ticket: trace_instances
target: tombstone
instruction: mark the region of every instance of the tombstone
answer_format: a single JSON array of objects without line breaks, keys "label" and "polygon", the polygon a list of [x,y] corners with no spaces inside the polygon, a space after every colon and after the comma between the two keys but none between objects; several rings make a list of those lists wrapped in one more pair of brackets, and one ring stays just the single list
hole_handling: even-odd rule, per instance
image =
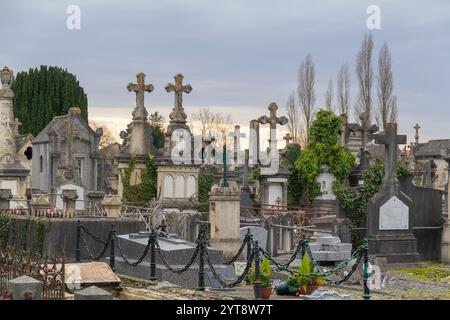
[{"label": "tombstone", "polygon": [[241,245],[241,241],[239,237],[240,219],[240,196],[238,188],[230,187],[222,187],[214,186],[209,194],[209,211],[210,233],[210,242],[212,247],[217,249],[222,250],[225,258],[232,258],[238,251]]},{"label": "tombstone", "polygon": [[42,300],[43,283],[31,277],[27,276],[21,276],[9,281],[9,287],[12,294],[13,300]]},{"label": "tombstone", "polygon": [[333,191],[333,183],[335,179],[334,175],[329,172],[329,167],[326,165],[322,165],[320,169],[320,172],[316,179],[316,180],[320,185],[320,190],[321,194],[314,199],[321,200],[333,200],[337,199]]},{"label": "tombstone", "polygon": [[337,218],[333,221],[332,226],[333,236],[339,237],[340,241],[346,243],[351,243],[351,223],[349,219],[345,218]]},{"label": "tombstone", "polygon": [[368,202],[367,216],[367,220],[369,248],[369,253],[377,257],[386,257],[388,263],[417,262],[420,256],[417,250],[417,241],[413,233],[411,218],[413,204],[413,200],[403,191],[396,175],[397,144],[402,144],[406,143],[406,135],[397,136],[397,123],[390,123],[386,125],[384,133],[375,136],[376,144],[385,144],[385,175],[380,191]]},{"label": "tombstone", "polygon": [[[259,226],[248,226],[240,228],[240,239],[243,240],[248,232],[249,229],[253,237],[254,242],[255,241],[257,240],[260,248],[267,250],[268,235],[268,231],[264,228]],[[243,250],[244,257],[246,258],[246,250]]]},{"label": "tombstone", "polygon": [[119,196],[117,195],[105,195],[102,202],[103,207],[106,212],[107,217],[119,217],[121,212],[122,205],[122,201],[121,201]]},{"label": "tombstone", "polygon": [[13,197],[10,189],[0,189],[0,209],[5,210],[11,209],[10,208],[10,201]]},{"label": "tombstone", "polygon": [[76,291],[74,297],[75,300],[113,300],[113,298],[112,294],[107,291],[102,289],[95,286],[91,286],[80,291]]}]

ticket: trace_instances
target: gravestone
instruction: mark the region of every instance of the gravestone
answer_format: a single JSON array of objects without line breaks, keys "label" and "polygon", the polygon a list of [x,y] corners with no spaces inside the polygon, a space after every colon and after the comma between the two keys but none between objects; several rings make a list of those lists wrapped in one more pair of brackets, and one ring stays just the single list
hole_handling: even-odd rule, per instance
[{"label": "gravestone", "polygon": [[385,144],[385,176],[380,191],[368,202],[367,220],[369,248],[369,254],[378,257],[385,257],[388,263],[416,262],[420,260],[420,255],[417,250],[417,241],[414,235],[412,227],[412,215],[413,201],[403,190],[396,174],[396,168],[395,164],[397,157],[398,144],[406,144],[406,135],[397,135],[397,123],[388,123],[383,134],[374,135],[376,144]]},{"label": "gravestone", "polygon": [[[249,229],[253,237],[254,242],[255,241],[257,240],[260,248],[267,250],[268,231],[265,228],[257,226],[248,226],[240,228],[240,239],[243,240],[248,232]],[[246,248],[244,248],[243,253],[244,258],[246,259]]]},{"label": "gravestone", "polygon": [[42,300],[42,296],[43,286],[42,282],[28,276],[21,276],[10,281],[9,282],[9,288],[12,293],[13,300]]},{"label": "gravestone", "polygon": [[107,291],[102,289],[95,286],[91,286],[89,287],[79,291],[75,292],[74,299],[77,300],[113,300],[113,298],[112,294]]}]

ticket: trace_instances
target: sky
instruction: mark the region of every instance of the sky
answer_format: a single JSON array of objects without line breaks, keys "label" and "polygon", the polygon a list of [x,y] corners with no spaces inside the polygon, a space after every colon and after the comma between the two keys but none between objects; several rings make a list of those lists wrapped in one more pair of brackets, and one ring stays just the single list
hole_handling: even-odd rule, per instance
[{"label": "sky", "polygon": [[[450,0],[414,1],[349,0],[345,1],[302,0],[231,0],[227,1],[205,0],[114,1],[110,0],[82,1],[49,0],[35,1],[0,1],[0,65],[8,66],[17,72],[41,65],[53,65],[60,66],[75,74],[88,95],[90,119],[107,124],[117,134],[127,126],[136,97],[126,89],[127,84],[134,81],[138,71],[146,74],[146,82],[154,84],[155,90],[145,96],[148,112],[158,111],[167,118],[173,105],[173,93],[167,93],[164,88],[177,73],[182,73],[186,84],[191,84],[194,90],[184,97],[184,106],[188,115],[204,107],[232,114],[233,122],[247,128],[250,120],[266,114],[268,105],[272,102],[278,103],[280,116],[286,114],[285,106],[289,94],[296,89],[298,68],[306,55],[311,54],[316,66],[316,107],[322,107],[329,79],[335,80],[341,63],[349,63],[351,78],[352,107],[356,101],[357,89],[355,66],[356,56],[365,33],[373,32],[375,60],[381,47],[386,41],[391,51],[394,76],[394,90],[398,100],[400,133],[408,135],[408,142],[414,139],[414,126],[417,121],[422,128],[420,134],[421,142],[431,139],[450,138]],[[366,11],[369,5],[377,5],[381,11],[381,30],[368,30],[366,23],[369,15]],[[70,15],[66,12],[68,5],[78,5],[81,11],[80,29],[67,29],[66,22]]]}]

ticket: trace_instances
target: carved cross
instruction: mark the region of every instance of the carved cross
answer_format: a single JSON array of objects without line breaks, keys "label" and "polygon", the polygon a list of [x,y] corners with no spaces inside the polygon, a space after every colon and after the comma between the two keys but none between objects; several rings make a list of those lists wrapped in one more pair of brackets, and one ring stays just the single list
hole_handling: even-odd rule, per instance
[{"label": "carved cross", "polygon": [[136,94],[136,107],[133,112],[133,120],[146,120],[148,115],[144,105],[144,92],[152,92],[154,88],[152,84],[145,84],[145,74],[141,72],[136,75],[137,80],[137,84],[129,83],[127,87],[129,92],[134,91]]},{"label": "carved cross", "polygon": [[283,138],[286,142],[286,149],[290,143],[290,141],[293,141],[293,137],[289,134],[291,133],[287,133]]},{"label": "carved cross", "polygon": [[421,129],[420,125],[417,122],[416,124],[413,128],[415,129],[415,143],[416,145],[419,144],[419,129]]},{"label": "carved cross", "polygon": [[174,76],[175,84],[167,84],[165,88],[167,92],[175,92],[175,98],[173,111],[176,113],[169,116],[172,120],[178,120],[177,117],[182,119],[180,120],[186,120],[186,114],[184,113],[182,101],[182,93],[191,93],[192,89],[191,85],[183,85],[183,80],[184,78],[182,74],[178,74]]},{"label": "carved cross", "polygon": [[280,117],[277,117],[277,113],[278,107],[276,103],[271,103],[268,108],[269,112],[269,117],[265,116],[265,115],[259,118],[258,122],[262,124],[266,124],[269,123],[271,129],[276,129],[276,124],[284,125],[288,123],[288,119],[284,116]]},{"label": "carved cross", "polygon": [[384,163],[385,167],[385,175],[384,180],[386,181],[391,178],[396,178],[395,168],[395,164],[397,160],[397,154],[398,144],[406,144],[407,136],[405,135],[397,135],[397,123],[387,123],[385,127],[384,133],[375,135],[375,144],[385,144],[385,159]]}]

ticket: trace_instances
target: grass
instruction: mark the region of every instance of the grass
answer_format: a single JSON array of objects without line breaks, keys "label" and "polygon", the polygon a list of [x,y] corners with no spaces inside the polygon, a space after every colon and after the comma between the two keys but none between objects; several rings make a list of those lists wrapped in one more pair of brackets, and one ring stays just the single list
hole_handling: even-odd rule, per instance
[{"label": "grass", "polygon": [[397,270],[397,271],[408,275],[410,278],[423,281],[436,282],[444,282],[450,283],[450,269],[445,269],[438,264],[439,263],[429,262],[424,267],[402,268]]}]

